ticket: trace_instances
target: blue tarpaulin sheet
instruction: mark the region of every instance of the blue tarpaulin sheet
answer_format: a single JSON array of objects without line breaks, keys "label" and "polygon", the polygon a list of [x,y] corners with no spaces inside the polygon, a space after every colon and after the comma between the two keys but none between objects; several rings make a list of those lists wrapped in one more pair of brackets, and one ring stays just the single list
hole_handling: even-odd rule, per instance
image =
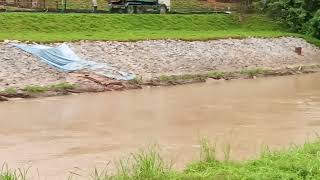
[{"label": "blue tarpaulin sheet", "polygon": [[56,68],[61,71],[70,72],[82,70],[88,70],[100,75],[119,80],[131,80],[135,78],[135,74],[121,71],[104,63],[99,63],[82,59],[78,57],[72,49],[68,45],[64,44],[54,47],[39,45],[15,44],[13,45],[23,50],[36,56],[46,63]]}]

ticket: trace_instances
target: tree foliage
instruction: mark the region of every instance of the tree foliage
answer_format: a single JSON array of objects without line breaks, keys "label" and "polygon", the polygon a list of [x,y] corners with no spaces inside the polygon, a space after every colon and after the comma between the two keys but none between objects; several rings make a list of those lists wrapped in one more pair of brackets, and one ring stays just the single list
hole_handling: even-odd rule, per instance
[{"label": "tree foliage", "polygon": [[270,0],[267,5],[267,11],[269,15],[280,21],[289,27],[291,31],[308,34],[320,38],[320,0]]}]

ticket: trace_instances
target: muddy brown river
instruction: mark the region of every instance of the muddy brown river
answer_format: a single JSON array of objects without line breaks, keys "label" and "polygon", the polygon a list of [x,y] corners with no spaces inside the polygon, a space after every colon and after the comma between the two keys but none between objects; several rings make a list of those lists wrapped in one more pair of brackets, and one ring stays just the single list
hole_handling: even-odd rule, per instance
[{"label": "muddy brown river", "polygon": [[262,147],[267,145],[274,149],[286,147],[291,144],[300,144],[313,137],[320,132],[320,74],[284,77],[266,78],[252,80],[212,81],[205,83],[170,87],[148,88],[121,92],[94,94],[87,94],[27,100],[22,100],[0,103],[0,164],[7,162],[11,168],[31,166],[31,176],[44,177],[49,180],[67,179],[69,171],[75,171],[79,174],[87,174],[95,167],[103,167],[110,161],[125,157],[131,153],[150,144],[157,143],[161,148],[161,152],[167,160],[173,160],[175,168],[182,168],[186,163],[198,159],[199,145],[199,139],[205,136],[217,144],[218,157],[222,157],[223,148],[231,145],[231,158],[235,160],[251,159],[257,157]]}]

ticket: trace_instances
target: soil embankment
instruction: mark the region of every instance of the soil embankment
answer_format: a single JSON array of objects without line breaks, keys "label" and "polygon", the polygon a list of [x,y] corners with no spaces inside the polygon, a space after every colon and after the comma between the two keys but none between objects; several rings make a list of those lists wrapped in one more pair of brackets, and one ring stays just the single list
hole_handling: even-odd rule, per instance
[{"label": "soil embankment", "polygon": [[[97,76],[92,73],[85,72],[69,73],[60,72],[52,68],[35,57],[11,46],[7,43],[0,43],[0,90],[5,90],[14,87],[21,93],[18,97],[24,97],[23,93],[20,90],[29,85],[37,85],[46,86],[54,84],[65,83],[76,84],[77,88],[67,89],[61,89],[64,91],[58,93],[53,89],[49,89],[52,92],[45,95],[51,95],[71,93],[87,91],[96,91],[119,90],[137,88],[142,84],[155,85],[181,84],[186,82],[203,81],[207,78],[222,79],[229,79],[247,77],[294,74],[319,71],[319,66],[311,66],[320,63],[320,49],[302,39],[296,38],[284,37],[267,39],[259,38],[235,39],[230,39],[203,41],[156,40],[132,42],[93,41],[84,41],[67,43],[78,55],[84,59],[93,61],[106,63],[124,71],[132,71],[140,78],[131,82],[120,82]],[[302,55],[298,55],[295,51],[296,47],[302,47]],[[3,98],[13,96],[6,93],[2,93]],[[254,69],[268,69],[268,72],[258,70],[250,71]],[[236,73],[220,74],[216,72],[234,72]],[[58,43],[52,44],[52,46],[58,45]],[[31,97],[34,95],[27,95],[26,97]]]}]

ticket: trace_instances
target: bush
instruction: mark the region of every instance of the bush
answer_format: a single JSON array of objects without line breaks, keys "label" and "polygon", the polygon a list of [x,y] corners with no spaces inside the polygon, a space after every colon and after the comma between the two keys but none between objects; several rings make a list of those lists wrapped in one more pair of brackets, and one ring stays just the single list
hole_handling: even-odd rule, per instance
[{"label": "bush", "polygon": [[48,91],[48,87],[35,85],[29,85],[24,88],[22,90],[29,93],[42,93]]},{"label": "bush", "polygon": [[67,83],[68,82],[62,82],[64,83],[54,84],[56,85],[51,85],[50,88],[52,90],[58,91],[71,90],[76,88],[76,85]]},{"label": "bush", "polygon": [[10,88],[7,88],[3,91],[1,92],[8,94],[16,94],[17,93],[17,89],[13,87],[8,87]]},{"label": "bush", "polygon": [[309,21],[309,29],[308,33],[320,39],[320,8],[315,14],[313,18]]},{"label": "bush", "polygon": [[296,32],[307,34],[319,38],[320,30],[320,1],[318,0],[270,0],[268,4],[266,9],[268,14],[281,22],[289,27],[291,31]]}]

